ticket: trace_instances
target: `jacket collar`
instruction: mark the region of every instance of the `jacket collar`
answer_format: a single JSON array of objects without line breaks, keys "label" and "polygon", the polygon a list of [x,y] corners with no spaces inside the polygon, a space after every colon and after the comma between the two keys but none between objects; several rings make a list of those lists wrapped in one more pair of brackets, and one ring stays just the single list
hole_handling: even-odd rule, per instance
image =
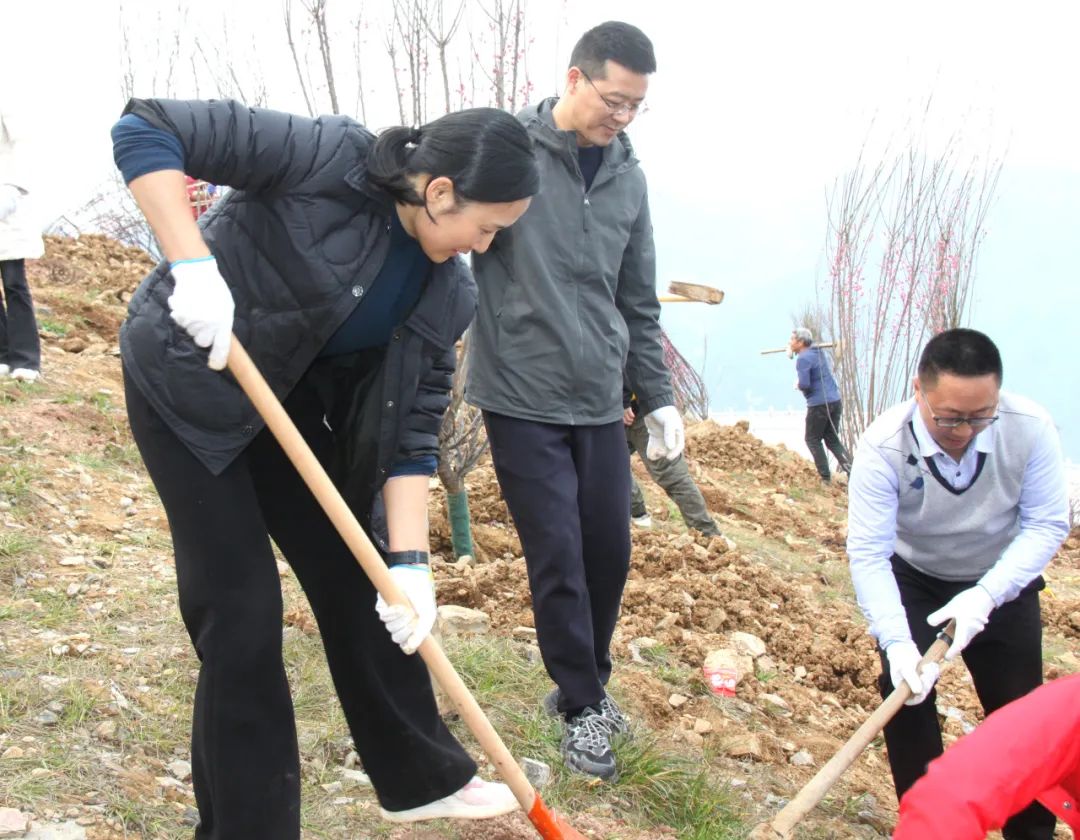
[{"label": "jacket collar", "polygon": [[[552,110],[558,101],[558,97],[551,97],[529,106],[519,112],[518,117],[526,126],[533,130],[534,139],[543,147],[567,160],[572,160],[576,166],[577,154],[577,145],[575,132],[557,128],[554,122]],[[594,184],[607,178],[601,175],[607,170],[611,174],[618,174],[639,164],[628,136],[625,131],[619,133],[613,141],[604,149],[603,164]]]},{"label": "jacket collar", "polygon": [[392,197],[381,189],[368,181],[367,155],[375,140],[375,136],[364,127],[358,125],[357,156],[357,164],[347,172],[344,179],[346,184],[366,197],[374,204],[383,215],[388,215],[394,210],[394,203]]},{"label": "jacket collar", "polygon": [[462,258],[454,257],[444,263],[433,266],[431,276],[417,304],[405,322],[406,327],[438,347],[446,349],[452,346],[468,325],[475,313],[477,300],[477,287],[469,269]]}]

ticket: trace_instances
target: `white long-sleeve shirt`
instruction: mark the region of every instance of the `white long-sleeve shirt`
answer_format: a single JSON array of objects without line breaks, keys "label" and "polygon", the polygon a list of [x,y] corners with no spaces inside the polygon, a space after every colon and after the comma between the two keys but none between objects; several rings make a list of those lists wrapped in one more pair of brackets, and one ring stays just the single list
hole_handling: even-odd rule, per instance
[{"label": "white long-sleeve shirt", "polygon": [[[893,642],[912,640],[890,559],[897,549],[897,518],[900,505],[901,477],[896,467],[898,451],[875,444],[874,423],[859,444],[849,483],[848,553],[852,578],[860,606],[870,622],[872,633],[884,649]],[[997,607],[1010,600],[1042,572],[1068,533],[1068,504],[1063,461],[1058,436],[1048,421],[1033,437],[1019,483],[1018,506],[1019,530],[977,582],[988,591]],[[980,459],[992,466],[996,454],[1001,460],[998,435],[1010,433],[1002,422],[979,433],[957,463],[936,444],[914,402],[889,410],[880,420],[890,426],[911,424],[920,459],[932,459],[939,475],[958,491],[968,487],[976,476]],[[917,488],[919,480],[938,481],[925,470],[909,484]],[[905,463],[921,470],[910,458]]]}]

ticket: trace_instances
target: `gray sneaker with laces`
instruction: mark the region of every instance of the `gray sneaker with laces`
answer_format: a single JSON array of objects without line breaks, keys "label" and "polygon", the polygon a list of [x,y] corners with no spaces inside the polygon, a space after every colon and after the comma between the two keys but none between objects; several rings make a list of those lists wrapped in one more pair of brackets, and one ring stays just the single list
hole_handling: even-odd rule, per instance
[{"label": "gray sneaker with laces", "polygon": [[[630,728],[629,720],[610,695],[605,690],[605,695],[599,706],[599,713],[607,723],[612,735],[622,735],[629,734]],[[558,706],[561,691],[556,687],[546,695],[542,702],[542,709],[549,715],[554,717],[559,715]]]},{"label": "gray sneaker with laces", "polygon": [[615,758],[610,746],[611,733],[609,724],[598,711],[587,706],[580,714],[564,722],[561,750],[565,763],[571,770],[613,782],[617,776]]}]

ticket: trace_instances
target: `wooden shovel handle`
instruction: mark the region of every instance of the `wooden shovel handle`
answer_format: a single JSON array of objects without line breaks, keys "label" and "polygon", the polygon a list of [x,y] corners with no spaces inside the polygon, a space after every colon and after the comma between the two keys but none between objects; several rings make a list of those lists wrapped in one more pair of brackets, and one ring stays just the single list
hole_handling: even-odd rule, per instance
[{"label": "wooden shovel handle", "polygon": [[[821,801],[831,787],[860,755],[911,696],[911,688],[902,681],[856,731],[840,749],[774,818],[768,824],[778,837],[787,838],[795,825]],[[919,668],[928,663],[936,663],[940,661],[951,644],[955,631],[955,622],[951,620],[920,660]]]},{"label": "wooden shovel handle", "polygon": [[[234,334],[228,361],[228,367],[355,557],[378,591],[388,603],[412,606],[392,578],[385,564],[341,495]],[[435,678],[457,708],[463,720],[527,814],[534,813],[534,805],[544,808],[543,803],[435,639],[429,635],[417,649]]]}]

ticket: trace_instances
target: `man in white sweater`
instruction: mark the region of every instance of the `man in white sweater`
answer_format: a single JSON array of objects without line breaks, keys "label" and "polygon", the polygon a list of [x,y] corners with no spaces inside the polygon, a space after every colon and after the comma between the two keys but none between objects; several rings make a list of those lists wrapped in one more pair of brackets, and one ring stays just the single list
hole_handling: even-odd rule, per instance
[{"label": "man in white sweater", "polygon": [[[963,656],[986,714],[1029,692],[1042,682],[1041,622],[1038,592],[1046,585],[1040,575],[1068,533],[1068,503],[1063,460],[1056,430],[1046,411],[1029,400],[1001,391],[1002,367],[999,351],[986,335],[970,329],[952,329],[935,336],[923,350],[914,384],[915,397],[886,411],[869,426],[858,445],[849,485],[848,555],[856,595],[882,653],[880,688],[884,697],[902,680],[909,684],[914,696],[884,730],[897,799],[925,772],[927,764],[943,751],[933,692],[938,673],[936,665],[917,670],[918,661],[942,625],[955,618],[957,631],[945,658]],[[1053,837],[1054,817],[1035,803],[1012,818],[1003,830],[1006,840]]]}]

